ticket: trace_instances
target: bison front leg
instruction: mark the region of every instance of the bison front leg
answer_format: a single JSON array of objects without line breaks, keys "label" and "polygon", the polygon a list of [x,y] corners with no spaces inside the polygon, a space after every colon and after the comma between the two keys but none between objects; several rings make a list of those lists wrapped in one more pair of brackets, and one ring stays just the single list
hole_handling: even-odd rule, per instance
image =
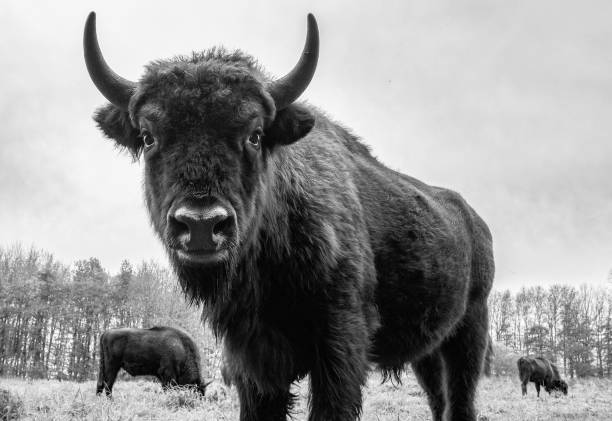
[{"label": "bison front leg", "polygon": [[551,393],[553,389],[553,382],[552,378],[547,376],[544,380],[542,384],[542,386],[544,386],[545,391],[551,394]]},{"label": "bison front leg", "polygon": [[426,392],[432,415],[434,421],[441,421],[443,420],[446,403],[444,376],[444,365],[439,351],[435,351],[413,363],[412,366],[418,381],[421,386]]},{"label": "bison front leg", "polygon": [[343,321],[329,327],[329,335],[319,344],[315,366],[311,372],[311,409],[309,421],[323,421],[327,420],[342,421],[352,421],[358,419],[361,413],[362,397],[362,386],[366,383],[368,369],[367,358],[367,340],[368,336],[363,326],[353,314],[345,314],[337,317]]},{"label": "bison front leg", "polygon": [[540,386],[540,382],[536,381],[535,383],[536,393],[537,391],[537,396],[539,399],[540,395],[540,390],[541,390]]},{"label": "bison front leg", "polygon": [[525,396],[527,393],[527,388],[528,378],[527,380],[523,380],[521,384],[522,395]]},{"label": "bison front leg", "polygon": [[240,378],[234,378],[233,380],[236,386],[238,392],[240,403],[240,421],[286,421],[289,408],[291,404],[291,396],[288,385],[286,391],[278,391],[271,393],[263,393],[259,391],[253,383]]},{"label": "bison front leg", "polygon": [[441,350],[444,358],[446,371],[448,404],[448,417],[450,421],[476,421],[476,415],[474,403],[477,385],[483,364],[488,342],[488,318],[486,301],[468,303],[468,309],[466,314],[453,335],[443,343]]}]

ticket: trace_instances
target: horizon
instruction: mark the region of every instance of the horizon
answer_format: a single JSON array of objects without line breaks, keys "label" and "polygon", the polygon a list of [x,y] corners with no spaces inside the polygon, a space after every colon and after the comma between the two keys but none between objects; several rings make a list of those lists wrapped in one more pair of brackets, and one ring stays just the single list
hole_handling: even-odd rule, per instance
[{"label": "horizon", "polygon": [[301,99],[315,105],[360,137],[383,164],[427,183],[457,190],[486,222],[493,233],[496,273],[494,289],[509,289],[554,283],[608,285],[612,277],[612,176],[612,54],[612,3],[599,0],[587,4],[549,0],[527,5],[472,0],[463,4],[391,1],[382,8],[369,3],[304,1],[287,6],[282,2],[241,2],[209,5],[194,1],[160,7],[141,2],[66,2],[33,6],[27,1],[10,0],[0,5],[0,23],[6,35],[0,43],[0,60],[4,77],[0,82],[0,234],[0,246],[7,247],[17,242],[46,250],[65,263],[95,256],[114,274],[124,258],[134,263],[151,259],[169,267],[165,252],[150,226],[141,191],[142,164],[119,152],[96,128],[90,115],[105,102],[88,77],[82,54],[82,31],[88,12],[96,10],[99,42],[110,67],[132,81],[141,75],[143,65],[152,60],[221,45],[242,49],[256,57],[268,72],[279,75],[289,70],[298,58],[306,33],[306,14],[312,11],[318,20],[321,37],[319,65],[311,83]]}]

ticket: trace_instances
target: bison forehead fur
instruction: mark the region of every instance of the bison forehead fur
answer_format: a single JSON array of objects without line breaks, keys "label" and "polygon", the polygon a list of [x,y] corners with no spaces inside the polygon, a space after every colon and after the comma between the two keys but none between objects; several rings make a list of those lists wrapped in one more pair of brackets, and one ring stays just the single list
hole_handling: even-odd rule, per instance
[{"label": "bison forehead fur", "polygon": [[[129,106],[108,104],[94,116],[104,133],[145,161],[145,196],[153,225],[166,248],[183,289],[192,300],[203,304],[205,318],[225,343],[225,370],[239,390],[242,420],[285,419],[291,407],[290,383],[308,374],[311,380],[311,420],[356,420],[361,410],[362,389],[371,363],[396,379],[409,362],[428,396],[434,419],[450,414],[452,419],[475,419],[474,394],[488,344],[487,297],[492,284],[494,268],[490,233],[485,223],[458,193],[429,185],[392,170],[375,159],[359,139],[314,107],[303,103],[278,104],[269,79],[248,55],[212,50],[203,54],[151,63],[140,82],[130,86]],[[209,214],[223,221],[223,227],[206,228],[202,247],[224,247],[213,260],[181,258],[182,251],[201,250],[191,244],[198,222]],[[138,134],[143,128],[155,135],[156,143],[145,148]],[[178,228],[172,218],[192,218]],[[107,97],[120,99],[126,95],[107,90]],[[177,203],[187,203],[188,209],[177,209]]]}]

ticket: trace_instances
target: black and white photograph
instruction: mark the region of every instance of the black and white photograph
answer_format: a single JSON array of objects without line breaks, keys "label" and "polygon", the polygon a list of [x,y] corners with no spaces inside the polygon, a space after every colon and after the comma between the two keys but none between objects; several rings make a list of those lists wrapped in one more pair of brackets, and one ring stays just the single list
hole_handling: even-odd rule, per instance
[{"label": "black and white photograph", "polygon": [[612,418],[612,1],[393,0],[387,2],[302,0],[158,1],[64,1],[4,0],[0,8],[0,420],[339,421],[489,421],[608,420]]}]

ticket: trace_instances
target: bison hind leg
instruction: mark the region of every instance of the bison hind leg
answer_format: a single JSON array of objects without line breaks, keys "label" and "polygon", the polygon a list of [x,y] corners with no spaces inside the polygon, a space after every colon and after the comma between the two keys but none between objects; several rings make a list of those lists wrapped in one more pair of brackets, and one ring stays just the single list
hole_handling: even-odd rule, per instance
[{"label": "bison hind leg", "polygon": [[485,356],[488,342],[488,318],[486,300],[469,303],[467,312],[452,336],[445,340],[440,349],[443,355],[447,387],[447,410],[449,414],[449,420],[461,420],[472,421],[476,420],[475,400],[476,390]]},{"label": "bison hind leg", "polygon": [[421,386],[426,392],[433,419],[435,421],[442,421],[444,418],[444,414],[446,406],[446,400],[444,380],[444,366],[441,355],[439,351],[435,351],[412,363],[412,366],[418,381]]},{"label": "bison hind leg", "polygon": [[98,380],[96,386],[96,395],[101,395],[104,390],[104,382],[105,384],[104,377],[103,368],[101,368],[98,375]]},{"label": "bison hind leg", "polygon": [[103,390],[106,396],[110,396],[112,393],[112,389],[118,373],[120,367],[111,364],[107,361],[103,370],[99,374],[99,376],[97,385],[96,394],[101,394]]}]

